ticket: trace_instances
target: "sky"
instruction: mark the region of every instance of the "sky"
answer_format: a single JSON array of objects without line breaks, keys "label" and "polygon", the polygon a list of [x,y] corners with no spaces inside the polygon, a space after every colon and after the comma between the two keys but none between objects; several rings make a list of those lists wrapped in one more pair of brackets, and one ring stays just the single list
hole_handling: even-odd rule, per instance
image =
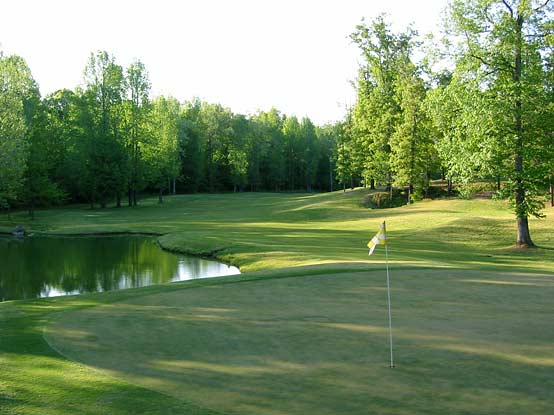
[{"label": "sky", "polygon": [[288,115],[307,116],[318,125],[339,120],[344,117],[346,107],[355,101],[355,92],[350,82],[355,80],[360,59],[357,48],[351,43],[349,36],[364,17],[368,21],[382,13],[386,13],[395,30],[403,30],[410,22],[422,34],[438,30],[448,0],[173,0],[0,0],[0,49],[6,54],[18,54],[26,60],[43,95],[62,88],[72,89],[82,84],[83,71],[91,52],[105,50],[114,55],[119,64],[125,66],[137,58],[146,65],[152,85],[152,95],[171,95],[182,101],[195,97],[231,108],[234,113],[250,114],[273,107]]}]

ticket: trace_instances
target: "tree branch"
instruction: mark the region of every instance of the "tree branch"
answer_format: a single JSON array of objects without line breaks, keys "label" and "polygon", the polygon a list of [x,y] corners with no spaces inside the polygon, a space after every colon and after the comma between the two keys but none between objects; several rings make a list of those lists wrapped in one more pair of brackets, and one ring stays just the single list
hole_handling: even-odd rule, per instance
[{"label": "tree branch", "polygon": [[508,9],[512,18],[514,17],[514,15],[512,7],[510,6],[506,0],[502,0],[502,2]]},{"label": "tree branch", "polygon": [[537,7],[538,8],[533,9],[534,12],[537,12],[546,7],[550,1],[551,0],[546,0],[542,5]]}]

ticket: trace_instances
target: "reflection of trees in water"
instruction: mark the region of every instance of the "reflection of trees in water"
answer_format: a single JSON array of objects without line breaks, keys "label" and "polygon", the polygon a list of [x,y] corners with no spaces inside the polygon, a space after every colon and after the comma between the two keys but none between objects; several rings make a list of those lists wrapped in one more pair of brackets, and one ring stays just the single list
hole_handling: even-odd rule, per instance
[{"label": "reflection of trees in water", "polygon": [[120,288],[138,287],[155,283],[163,283],[171,280],[178,275],[179,257],[162,251],[152,239],[141,237],[60,238],[46,237],[33,237],[20,241],[9,238],[0,239],[0,299],[31,298],[48,295],[53,292],[62,293],[105,291]]}]

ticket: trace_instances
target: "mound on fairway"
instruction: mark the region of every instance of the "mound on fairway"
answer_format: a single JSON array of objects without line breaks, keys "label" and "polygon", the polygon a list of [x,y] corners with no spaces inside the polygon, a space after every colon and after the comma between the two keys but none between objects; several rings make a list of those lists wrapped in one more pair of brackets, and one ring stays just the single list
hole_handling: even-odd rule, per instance
[{"label": "mound on fairway", "polygon": [[549,275],[482,272],[463,270],[412,270],[393,270],[393,318],[397,368],[388,368],[388,338],[384,275],[380,271],[333,274],[246,282],[228,283],[153,294],[64,314],[47,329],[46,338],[53,347],[67,357],[94,367],[126,381],[227,414],[285,415],[326,414],[551,414],[554,385],[554,321],[550,314],[554,288],[554,277]]}]

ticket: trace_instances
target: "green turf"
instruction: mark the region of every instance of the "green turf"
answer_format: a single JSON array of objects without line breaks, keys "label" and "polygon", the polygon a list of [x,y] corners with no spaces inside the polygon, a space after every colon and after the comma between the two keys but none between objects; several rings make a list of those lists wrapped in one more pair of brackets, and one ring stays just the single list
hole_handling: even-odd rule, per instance
[{"label": "green turf", "polygon": [[[71,233],[137,232],[163,234],[160,241],[166,248],[202,254],[214,254],[241,267],[247,273],[237,277],[66,298],[0,303],[0,414],[213,414],[215,410],[233,414],[343,413],[448,414],[549,414],[554,404],[554,346],[552,312],[554,241],[554,219],[531,220],[532,236],[541,249],[518,251],[512,248],[516,223],[503,202],[446,200],[421,203],[391,210],[369,211],[359,207],[362,191],[343,194],[301,195],[246,194],[175,196],[161,206],[148,199],[138,208],[91,210],[81,206],[41,211],[36,221],[28,221],[22,212],[14,215],[14,223],[0,215],[0,231],[22,222],[34,232]],[[393,293],[398,365],[392,372],[387,366],[386,315],[384,311],[383,249],[368,258],[365,245],[383,219],[387,220],[393,269]],[[65,359],[45,341],[43,332],[56,349],[80,363]]]},{"label": "green turf", "polygon": [[552,407],[554,356],[550,347],[554,342],[554,319],[548,319],[554,288],[554,276],[448,270],[397,270],[394,274],[394,315],[397,365],[393,371],[389,366],[384,274],[376,271],[282,279],[208,287],[145,296],[64,315],[48,328],[47,340],[64,355],[146,388],[166,393],[177,398],[185,397],[198,405],[224,413],[269,415],[274,414],[461,414],[465,413],[546,414]]}]

